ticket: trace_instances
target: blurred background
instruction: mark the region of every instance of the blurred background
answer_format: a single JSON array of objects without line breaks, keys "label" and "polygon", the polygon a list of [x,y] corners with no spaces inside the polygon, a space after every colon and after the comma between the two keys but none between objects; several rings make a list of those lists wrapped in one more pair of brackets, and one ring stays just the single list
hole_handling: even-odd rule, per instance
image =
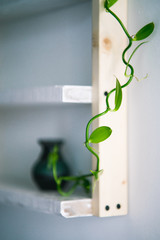
[{"label": "blurred background", "polygon": [[[159,172],[160,166],[160,153],[159,149],[160,135],[160,111],[159,107],[160,97],[159,93],[160,85],[159,77],[160,73],[159,57],[160,53],[160,20],[159,16],[160,4],[159,0],[128,0],[128,28],[130,33],[135,33],[146,24],[153,21],[155,25],[155,31],[149,39],[150,43],[143,45],[131,61],[135,67],[135,76],[142,79],[148,72],[148,78],[139,82],[135,80],[128,89],[128,167],[129,189],[129,212],[127,216],[106,218],[88,217],[69,219],[56,215],[51,215],[35,212],[18,207],[0,203],[0,239],[6,240],[13,239],[31,240],[52,239],[58,240],[69,239],[99,239],[104,240],[109,239],[113,240],[122,239],[138,240],[149,239],[155,240],[160,238],[160,230],[159,226],[160,218],[160,190],[159,186],[160,176]],[[79,85],[91,85],[91,1],[86,0],[81,3],[57,9],[34,14],[29,16],[24,12],[22,16],[10,18],[0,10],[0,90],[56,85]],[[83,173],[85,163],[85,171],[89,170],[91,165],[90,156],[83,145],[85,125],[91,115],[91,104],[65,104],[64,105],[32,106],[0,106],[0,156],[1,160],[0,173],[1,181],[10,181],[17,184],[21,184],[34,189],[35,186],[30,176],[30,168],[37,158],[41,148],[37,145],[37,139],[50,137],[63,138],[66,142],[63,149],[67,163],[78,173]],[[0,1],[1,7],[6,2]],[[73,131],[76,127],[77,131]]]}]

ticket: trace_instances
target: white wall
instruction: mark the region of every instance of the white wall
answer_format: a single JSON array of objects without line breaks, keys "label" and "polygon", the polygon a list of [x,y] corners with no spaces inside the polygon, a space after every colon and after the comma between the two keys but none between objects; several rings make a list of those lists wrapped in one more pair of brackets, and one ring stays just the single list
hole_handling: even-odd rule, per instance
[{"label": "white wall", "polygon": [[66,84],[72,84],[91,85],[91,11],[90,2],[80,4],[58,9],[57,11],[51,11],[47,13],[13,21],[8,21],[0,23],[0,27],[1,31],[0,36],[1,62],[1,70],[0,74],[1,80],[0,89],[5,88],[15,88],[50,85],[57,84],[61,85]]},{"label": "white wall", "polygon": [[[6,89],[27,88],[41,86],[64,85],[91,85],[91,2],[85,2],[85,3],[74,5],[64,8],[60,8],[56,11],[52,11],[42,14],[0,23],[1,34],[0,35],[0,90]],[[40,150],[36,140],[43,138],[59,138],[64,139],[64,157],[70,166],[71,170],[77,173],[87,173],[91,167],[91,156],[84,146],[85,128],[87,122],[91,116],[91,104],[58,104],[60,105],[40,106],[10,107],[0,107],[0,166],[0,179],[18,183],[22,183],[28,186],[34,187],[30,172],[32,166],[38,157]]]},{"label": "white wall", "polygon": [[65,239],[76,240],[84,239],[101,240],[115,240],[119,239],[128,240],[160,240],[160,230],[159,226],[160,218],[160,189],[159,185],[160,177],[159,171],[160,167],[160,149],[159,145],[160,135],[160,129],[159,125],[160,119],[160,112],[159,105],[160,97],[159,93],[160,85],[159,77],[160,73],[160,65],[159,61],[160,49],[159,45],[160,39],[160,20],[159,16],[160,2],[157,0],[128,0],[129,4],[128,8],[129,28],[130,32],[134,34],[138,29],[147,23],[153,21],[155,22],[156,29],[148,44],[143,46],[133,61],[135,65],[135,75],[140,78],[148,72],[150,77],[138,83],[136,81],[129,87],[128,100],[128,116],[129,120],[128,125],[128,138],[129,152],[128,156],[129,162],[129,211],[128,216],[107,218],[99,218],[95,217],[72,219],[68,220],[58,216],[53,216],[32,212],[15,207],[8,207],[0,206],[0,234],[1,238],[6,240],[13,239],[19,240],[20,239],[26,240],[30,239],[39,240],[44,239],[51,240],[49,239],[61,240]]}]

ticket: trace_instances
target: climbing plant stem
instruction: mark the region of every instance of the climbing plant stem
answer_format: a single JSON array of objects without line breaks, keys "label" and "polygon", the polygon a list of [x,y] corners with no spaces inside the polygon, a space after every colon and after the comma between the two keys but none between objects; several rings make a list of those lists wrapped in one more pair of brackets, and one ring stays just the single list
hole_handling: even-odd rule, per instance
[{"label": "climbing plant stem", "polygon": [[[93,149],[89,144],[88,142],[89,136],[89,131],[90,127],[94,120],[108,113],[111,109],[109,103],[109,98],[112,93],[116,91],[116,88],[114,88],[107,94],[106,99],[106,110],[103,112],[97,115],[90,119],[86,127],[86,140],[85,145],[90,152],[96,157],[97,161],[97,167],[96,171],[98,172],[100,170],[99,167],[99,156]],[[120,87],[123,88],[124,88],[128,86],[132,80],[134,75],[134,69],[125,59],[125,55],[129,48],[130,49],[132,45],[132,39],[130,35],[122,22],[117,15],[108,8],[105,9],[118,21],[127,37],[129,41],[128,45],[124,50],[122,54],[122,60],[125,65],[130,68],[130,75],[128,80],[125,84]]]},{"label": "climbing plant stem", "polygon": [[[58,159],[58,155],[56,155],[56,152],[50,153],[53,160],[53,175],[55,180],[57,184],[57,189],[60,194],[64,196],[68,196],[68,195],[72,194],[78,185],[82,185],[88,191],[90,184],[87,178],[93,176],[97,182],[100,171],[101,173],[100,166],[100,162],[99,155],[95,149],[89,144],[94,143],[98,143],[107,139],[110,135],[112,131],[109,127],[103,126],[96,129],[90,133],[90,129],[94,121],[100,117],[104,116],[110,111],[117,111],[121,105],[122,95],[122,89],[128,86],[131,82],[134,76],[134,67],[129,63],[134,54],[141,45],[145,43],[145,42],[139,44],[134,50],[130,56],[128,60],[126,60],[126,53],[132,46],[133,41],[137,41],[142,40],[149,36],[152,32],[154,28],[154,23],[149,24],[140,29],[134,37],[130,36],[130,35],[126,28],[118,16],[113,12],[112,12],[108,6],[112,6],[118,0],[105,0],[104,5],[106,12],[108,12],[117,20],[128,39],[128,43],[127,47],[123,50],[122,55],[122,61],[126,67],[125,69],[124,76],[128,78],[127,82],[121,85],[116,78],[116,88],[114,88],[107,93],[106,100],[106,109],[102,112],[96,115],[89,120],[86,127],[85,136],[85,144],[86,148],[90,151],[90,153],[94,155],[97,161],[96,170],[88,174],[77,176],[68,176],[58,177],[57,172],[56,163]],[[63,181],[73,181],[72,187],[66,192],[63,191],[61,186]],[[109,102],[110,97],[113,92],[115,92],[115,108],[111,109]],[[129,75],[127,75],[127,71],[128,67],[130,71]]]},{"label": "climbing plant stem", "polygon": [[118,21],[122,28],[124,32],[128,38],[132,38],[131,37],[126,28],[120,19],[115,13],[110,10],[110,8],[106,7],[107,12],[108,12]]}]

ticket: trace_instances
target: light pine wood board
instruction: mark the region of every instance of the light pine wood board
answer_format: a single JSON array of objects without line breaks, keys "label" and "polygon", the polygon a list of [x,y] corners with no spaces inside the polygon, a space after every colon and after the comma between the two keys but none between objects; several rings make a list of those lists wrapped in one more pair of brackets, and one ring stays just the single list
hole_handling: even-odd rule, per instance
[{"label": "light pine wood board", "polygon": [[[100,169],[103,169],[104,171],[96,185],[93,195],[93,214],[100,217],[124,215],[127,214],[128,205],[127,188],[128,190],[127,167],[127,102],[126,89],[123,89],[123,96],[122,105],[119,111],[110,113],[98,119],[93,125],[93,129],[100,126],[108,126],[112,128],[112,134],[110,138],[98,145],[98,150],[100,158]],[[93,0],[93,101],[93,115],[102,112],[106,109],[104,92],[109,91],[116,86],[116,80],[115,75],[123,85],[127,80],[124,76],[125,67],[122,61],[121,57],[123,49],[127,46],[127,39],[118,22],[108,13],[106,13],[103,6],[105,0]],[[126,25],[127,19],[127,0],[120,0],[111,8],[121,19],[125,26]],[[95,168],[95,159],[93,159],[93,168]],[[105,210],[107,205],[110,210]]]}]

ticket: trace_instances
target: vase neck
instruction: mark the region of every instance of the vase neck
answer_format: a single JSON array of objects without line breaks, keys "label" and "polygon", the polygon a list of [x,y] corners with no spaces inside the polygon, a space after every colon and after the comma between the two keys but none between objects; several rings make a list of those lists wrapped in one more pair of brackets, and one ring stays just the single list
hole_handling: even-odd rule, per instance
[{"label": "vase neck", "polygon": [[60,155],[60,150],[63,142],[59,140],[55,141],[54,139],[54,141],[48,140],[39,140],[39,143],[42,149],[41,155],[41,159],[42,159],[46,160],[44,159],[48,158],[49,153],[55,150],[54,149],[56,146],[56,152],[57,150]]}]

